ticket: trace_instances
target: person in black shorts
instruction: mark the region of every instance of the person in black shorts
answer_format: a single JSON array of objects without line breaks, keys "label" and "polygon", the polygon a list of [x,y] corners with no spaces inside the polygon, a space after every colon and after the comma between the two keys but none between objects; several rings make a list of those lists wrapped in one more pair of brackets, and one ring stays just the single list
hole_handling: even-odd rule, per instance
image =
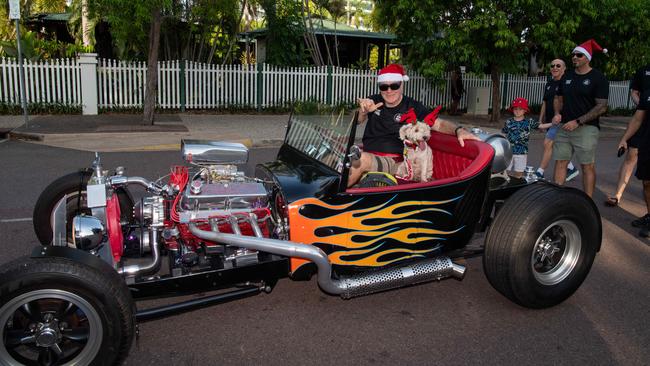
[{"label": "person in black shorts", "polygon": [[[431,112],[423,104],[407,96],[403,95],[404,83],[409,80],[402,66],[398,64],[391,64],[378,71],[378,87],[381,93],[358,99],[359,108],[358,123],[367,122],[363,137],[363,151],[359,160],[353,161],[348,179],[348,188],[357,183],[364,174],[370,171],[379,171],[396,174],[398,162],[402,159],[404,146],[399,137],[399,130],[401,126],[401,116],[406,113],[412,108],[420,122]],[[478,140],[479,138],[463,128],[449,121],[439,118],[433,124],[431,129],[445,134],[456,135],[461,146],[464,146],[464,140]]]},{"label": "person in black shorts", "polygon": [[[638,152],[642,131],[645,128],[642,126],[640,130],[635,133],[627,142],[627,153],[619,171],[619,176],[617,188],[614,194],[608,197],[605,202],[606,206],[614,207],[618,205],[622,197],[624,191],[637,163]],[[650,89],[650,64],[639,69],[636,73],[630,85],[631,92],[630,96],[635,105],[638,105],[641,91]]]},{"label": "person in black shorts", "polygon": [[643,216],[631,222],[632,226],[641,228],[639,235],[643,237],[650,237],[650,128],[648,127],[650,124],[650,89],[646,89],[640,96],[636,111],[632,118],[624,135],[619,143],[619,148],[628,148],[628,140],[638,131],[642,131],[639,137],[637,169],[635,176],[643,182],[643,192],[647,213]]}]

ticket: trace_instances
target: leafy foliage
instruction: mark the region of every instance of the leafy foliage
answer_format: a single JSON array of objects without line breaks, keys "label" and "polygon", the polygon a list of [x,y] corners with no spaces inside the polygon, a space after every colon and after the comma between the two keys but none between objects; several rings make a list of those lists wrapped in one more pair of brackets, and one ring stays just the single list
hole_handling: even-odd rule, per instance
[{"label": "leafy foliage", "polygon": [[[27,60],[32,61],[57,58],[70,58],[81,52],[89,52],[87,48],[79,44],[71,44],[55,40],[48,40],[40,38],[33,32],[29,31],[22,34],[21,41],[23,57]],[[1,55],[16,58],[18,55],[17,45],[15,40],[0,41],[0,46],[2,50]]]},{"label": "leafy foliage", "polygon": [[[493,107],[499,102],[499,73],[524,73],[529,67],[529,61],[533,56],[542,65],[559,56],[568,56],[575,45],[594,37],[603,47],[614,48],[608,59],[597,56],[592,64],[606,71],[610,78],[624,77],[647,61],[649,41],[645,33],[650,27],[650,0],[615,1],[611,0],[576,0],[569,2],[557,0],[467,0],[419,1],[415,7],[410,0],[377,0],[374,17],[376,22],[395,32],[409,49],[404,61],[431,79],[440,78],[444,72],[456,65],[467,65],[469,70],[475,72],[488,72],[492,75],[493,87]],[[498,111],[491,116],[498,117]]]},{"label": "leafy foliage", "polygon": [[302,16],[302,6],[301,1],[295,0],[260,0],[260,4],[264,10],[266,15],[267,28],[269,29],[266,48],[267,56],[266,63],[277,65],[294,66],[305,64],[305,52],[303,40],[303,35],[305,28]]}]

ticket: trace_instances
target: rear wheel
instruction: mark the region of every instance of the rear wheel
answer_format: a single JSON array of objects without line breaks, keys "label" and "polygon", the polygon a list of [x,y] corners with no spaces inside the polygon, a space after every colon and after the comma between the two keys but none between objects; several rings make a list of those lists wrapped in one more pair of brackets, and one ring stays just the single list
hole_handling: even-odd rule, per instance
[{"label": "rear wheel", "polygon": [[[54,210],[65,198],[66,212],[66,222],[67,242],[72,244],[71,231],[72,220],[76,215],[83,214],[91,215],[91,210],[87,207],[86,188],[87,184],[92,172],[89,170],[81,170],[81,171],[65,175],[59,178],[46,187],[39,197],[35,205],[33,216],[33,221],[34,229],[39,241],[43,245],[50,245],[52,241],[52,226]],[[128,191],[124,188],[117,188],[116,192],[120,206],[121,218],[121,222],[130,222],[132,218],[133,204],[133,200]]]},{"label": "rear wheel", "polygon": [[590,198],[580,191],[572,188],[562,188],[545,184],[536,184],[518,191],[507,200],[497,215],[487,234],[483,262],[486,275],[493,287],[513,301],[523,306],[534,308],[550,307],[563,301],[575,292],[587,276],[601,243],[602,231],[599,213]]},{"label": "rear wheel", "polygon": [[0,365],[111,365],[121,362],[130,348],[134,333],[134,305],[127,287],[112,268],[96,269],[64,258],[23,258],[6,265],[0,272],[0,330],[2,337],[0,348]]}]

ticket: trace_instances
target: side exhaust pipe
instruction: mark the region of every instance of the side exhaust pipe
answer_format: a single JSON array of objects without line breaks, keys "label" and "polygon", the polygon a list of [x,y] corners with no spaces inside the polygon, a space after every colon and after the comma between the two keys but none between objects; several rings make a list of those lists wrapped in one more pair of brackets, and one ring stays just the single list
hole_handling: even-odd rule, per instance
[{"label": "side exhaust pipe", "polygon": [[465,266],[453,263],[450,258],[444,256],[423,260],[404,267],[389,268],[336,279],[332,279],[332,266],[326,254],[320,249],[312,245],[300,244],[281,240],[237,235],[199,229],[195,223],[190,223],[189,227],[192,234],[202,239],[243,248],[251,249],[278,255],[305,259],[314,263],[317,267],[317,281],[321,289],[327,293],[340,296],[345,299],[434,280],[439,280],[449,277],[460,279],[464,278]]}]

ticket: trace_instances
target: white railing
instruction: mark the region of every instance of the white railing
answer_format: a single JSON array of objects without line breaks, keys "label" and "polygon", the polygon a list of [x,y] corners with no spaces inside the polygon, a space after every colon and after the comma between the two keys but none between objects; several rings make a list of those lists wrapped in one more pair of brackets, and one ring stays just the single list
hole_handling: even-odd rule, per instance
[{"label": "white railing", "polygon": [[[80,81],[80,69],[75,59],[56,59],[47,61],[24,61],[25,79],[25,95],[27,103],[56,103],[76,105],[81,104]],[[0,62],[0,101],[10,104],[20,104],[19,84],[19,68],[16,59],[2,58]]]},{"label": "white railing", "polygon": [[[162,61],[158,64],[159,84],[157,102],[160,109],[221,109],[233,106],[252,108],[265,108],[287,105],[295,101],[313,101],[325,104],[353,103],[358,98],[377,93],[375,71],[360,70],[337,67],[281,67],[270,65],[210,65],[193,62],[171,61]],[[31,103],[38,102],[72,104],[79,105],[83,103],[80,85],[80,68],[75,60],[65,59],[46,62],[25,62],[27,102]],[[100,59],[96,68],[98,106],[105,109],[126,108],[139,108],[143,105],[147,70],[146,63]],[[516,97],[526,97],[532,105],[541,104],[546,77],[530,77],[518,75],[502,75],[500,84],[502,109]],[[429,106],[438,105],[448,106],[451,102],[449,74],[440,83],[432,83],[416,73],[410,72],[410,81],[405,84],[405,94],[414,97]],[[18,70],[16,60],[3,58],[0,64],[0,102],[19,105]],[[629,81],[612,81],[610,85],[609,108],[633,108],[629,95]],[[465,90],[473,88],[489,88],[491,93],[491,80],[489,75],[466,74],[463,79]],[[462,96],[460,108],[467,107],[466,96]]]}]

